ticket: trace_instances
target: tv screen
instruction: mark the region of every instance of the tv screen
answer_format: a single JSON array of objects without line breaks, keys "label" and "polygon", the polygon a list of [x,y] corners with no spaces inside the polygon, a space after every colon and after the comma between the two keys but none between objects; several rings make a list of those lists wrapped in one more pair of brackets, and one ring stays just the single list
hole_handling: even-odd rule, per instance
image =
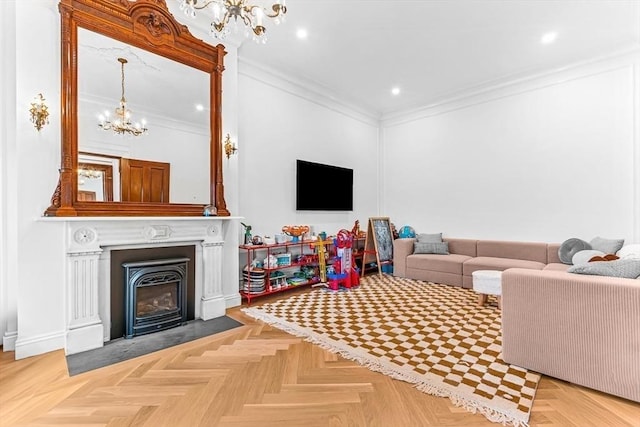
[{"label": "tv screen", "polygon": [[297,160],[296,171],[296,210],[325,211],[353,211],[353,169],[334,166],[301,160]]}]

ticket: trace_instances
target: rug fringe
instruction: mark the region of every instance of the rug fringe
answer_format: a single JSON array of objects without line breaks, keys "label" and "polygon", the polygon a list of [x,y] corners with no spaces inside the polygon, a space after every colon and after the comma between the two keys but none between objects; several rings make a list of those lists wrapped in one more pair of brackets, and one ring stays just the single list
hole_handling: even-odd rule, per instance
[{"label": "rug fringe", "polygon": [[381,373],[392,378],[413,384],[416,389],[424,393],[440,397],[448,397],[455,406],[460,407],[474,414],[478,412],[486,417],[489,421],[515,427],[530,427],[527,422],[519,418],[514,414],[493,409],[474,400],[459,395],[449,390],[434,385],[427,381],[415,379],[415,377],[391,368],[380,363],[370,356],[355,354],[353,349],[344,349],[328,343],[324,340],[315,336],[314,332],[304,331],[288,322],[277,317],[261,311],[255,308],[243,308],[241,311],[250,316],[293,335],[301,338],[326,350],[339,355],[346,359],[351,360],[373,371]]}]

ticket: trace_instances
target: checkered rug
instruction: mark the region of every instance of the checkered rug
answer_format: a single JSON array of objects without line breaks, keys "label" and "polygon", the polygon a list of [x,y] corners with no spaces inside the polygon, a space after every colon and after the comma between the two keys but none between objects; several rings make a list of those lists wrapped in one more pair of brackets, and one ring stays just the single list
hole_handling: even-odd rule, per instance
[{"label": "checkered rug", "polygon": [[521,368],[506,364],[500,359],[501,345],[501,322],[499,309],[492,307],[476,307],[477,296],[472,290],[388,276],[373,275],[362,278],[360,287],[346,292],[334,292],[318,289],[258,307],[242,309],[247,314],[362,364],[368,368],[416,385],[419,390],[433,395],[448,397],[453,403],[474,413],[479,412],[491,421],[520,427],[527,426],[535,392],[540,376]]}]

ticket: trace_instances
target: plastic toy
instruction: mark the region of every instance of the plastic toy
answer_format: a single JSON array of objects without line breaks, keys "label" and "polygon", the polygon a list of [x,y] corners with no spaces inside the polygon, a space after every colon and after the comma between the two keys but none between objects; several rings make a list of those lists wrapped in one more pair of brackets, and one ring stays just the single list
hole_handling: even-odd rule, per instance
[{"label": "plastic toy", "polygon": [[410,226],[406,225],[402,227],[401,227],[399,231],[399,237],[402,238],[414,238],[416,235],[415,230]]},{"label": "plastic toy", "polygon": [[287,226],[283,226],[282,228],[282,232],[292,237],[292,242],[298,242],[301,235],[305,234],[305,233],[309,232],[309,227],[307,226],[293,226],[289,225]]},{"label": "plastic toy", "polygon": [[252,237],[251,232],[252,228],[251,225],[247,225],[241,222],[241,224],[245,229],[244,240],[244,244],[247,245],[251,245],[252,243]]},{"label": "plastic toy", "polygon": [[352,254],[353,236],[351,232],[343,229],[339,231],[334,241],[337,257],[333,264],[334,270],[334,274],[327,274],[328,282],[328,288],[332,290],[339,290],[341,286],[348,289],[359,285],[359,274],[352,264]]}]

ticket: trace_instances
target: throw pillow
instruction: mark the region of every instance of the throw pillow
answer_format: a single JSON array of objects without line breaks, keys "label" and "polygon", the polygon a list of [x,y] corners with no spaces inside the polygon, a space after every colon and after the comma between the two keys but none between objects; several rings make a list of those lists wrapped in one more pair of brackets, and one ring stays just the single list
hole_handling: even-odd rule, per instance
[{"label": "throw pillow", "polygon": [[629,244],[631,245],[626,245],[621,248],[616,254],[622,259],[640,259],[640,244]]},{"label": "throw pillow", "polygon": [[618,255],[608,254],[607,255],[601,256],[595,256],[590,259],[589,258],[589,262],[594,262],[611,261],[619,259]]},{"label": "throw pillow", "polygon": [[606,253],[607,254],[614,254],[618,252],[622,247],[624,243],[624,239],[609,239],[598,237],[596,237],[590,241],[592,249],[598,250]]},{"label": "throw pillow", "polygon": [[431,243],[439,243],[443,241],[442,238],[442,233],[434,233],[432,234],[418,234],[417,239],[418,242]]},{"label": "throw pillow", "polygon": [[605,276],[635,279],[640,277],[640,260],[628,259],[613,260],[615,261],[597,262],[589,263],[585,265],[573,266],[568,268],[567,272],[572,273]]},{"label": "throw pillow", "polygon": [[558,253],[559,258],[562,263],[571,265],[572,261],[572,257],[578,252],[584,250],[589,250],[593,247],[587,242],[577,238],[570,238],[563,242],[559,248]]},{"label": "throw pillow", "polygon": [[448,247],[448,243],[444,242],[414,242],[414,254],[435,254],[448,255],[449,253]]},{"label": "throw pillow", "polygon": [[572,265],[582,265],[586,264],[595,256],[603,256],[606,254],[600,251],[594,250],[581,250],[573,255],[572,260]]}]

